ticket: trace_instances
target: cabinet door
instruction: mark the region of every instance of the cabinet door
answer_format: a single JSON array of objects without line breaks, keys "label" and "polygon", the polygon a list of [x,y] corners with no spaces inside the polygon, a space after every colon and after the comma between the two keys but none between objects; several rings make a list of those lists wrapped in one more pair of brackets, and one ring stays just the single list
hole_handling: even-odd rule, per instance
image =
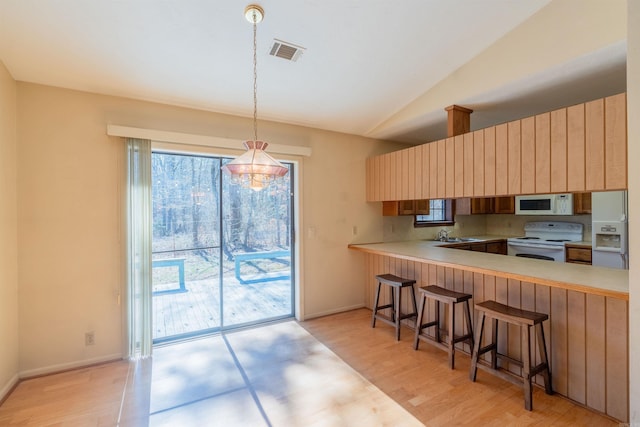
[{"label": "cabinet door", "polygon": [[464,181],[463,196],[470,197],[474,195],[474,133],[469,132],[463,135],[464,144],[463,159],[463,179]]},{"label": "cabinet door", "polygon": [[574,214],[592,214],[592,200],[591,193],[573,193]]},{"label": "cabinet door", "polygon": [[471,201],[471,214],[482,214],[493,213],[493,198],[472,198]]},{"label": "cabinet door", "polygon": [[439,177],[438,160],[439,162],[438,153],[438,143],[436,142],[428,143],[429,147],[429,194],[428,198],[432,199],[437,198],[441,198],[439,194]]},{"label": "cabinet door", "polygon": [[625,189],[627,186],[627,150],[626,121],[626,93],[605,98],[605,186],[607,190]]},{"label": "cabinet door", "polygon": [[411,188],[414,182],[413,175],[409,175],[413,172],[414,166],[410,164],[410,149],[404,149],[399,152],[400,158],[400,200],[411,200],[415,199],[415,195],[411,193]]},{"label": "cabinet door", "polygon": [[494,213],[499,214],[515,214],[515,197],[511,196],[506,196],[504,197],[496,197],[494,200]]},{"label": "cabinet door", "polygon": [[470,250],[473,251],[482,252],[486,252],[486,244],[484,243],[473,243],[472,245],[471,243]]},{"label": "cabinet door", "polygon": [[421,174],[422,178],[420,184],[422,187],[420,199],[426,199],[431,198],[430,189],[430,144],[422,144],[420,152],[422,159]]},{"label": "cabinet door", "polygon": [[530,117],[521,120],[521,156],[522,160],[521,175],[521,194],[534,194],[536,190],[535,189],[535,117]]},{"label": "cabinet door", "polygon": [[465,166],[464,159],[464,135],[458,135],[453,138],[454,150],[453,158],[454,176],[454,192],[453,196],[457,198],[459,197],[463,197],[464,193],[464,170]]},{"label": "cabinet door", "polygon": [[604,126],[604,99],[600,99],[585,103],[585,154],[586,174],[585,178],[586,182],[586,190],[591,191],[601,191],[605,189],[605,182],[604,173],[605,169]]},{"label": "cabinet door", "polygon": [[398,202],[398,214],[401,215],[413,215],[415,212],[415,205],[414,200],[403,200]]},{"label": "cabinet door", "polygon": [[506,240],[501,240],[503,241],[491,242],[486,243],[486,252],[489,253],[507,255],[507,245]]},{"label": "cabinet door", "polygon": [[585,191],[585,104],[579,104],[567,108],[567,156],[568,160],[567,167],[567,191],[574,192]]},{"label": "cabinet door", "polygon": [[551,111],[551,192],[565,192],[567,188],[567,128],[566,109]]},{"label": "cabinet door", "polygon": [[455,181],[455,160],[454,138],[448,138],[445,142],[445,164],[446,162],[445,171],[445,198],[455,198],[455,191],[454,187]]},{"label": "cabinet door", "polygon": [[416,146],[413,152],[414,176],[413,174],[415,199],[421,199],[429,197],[423,193],[423,182],[425,178],[423,171],[423,166],[422,160],[423,156],[423,152],[426,145],[422,145]]},{"label": "cabinet door", "polygon": [[484,175],[485,179],[484,184],[484,195],[491,196],[496,195],[496,145],[495,140],[496,130],[495,126],[484,130]]},{"label": "cabinet door", "polygon": [[[384,168],[384,189],[383,196],[382,200],[394,200],[395,198],[395,161],[393,153],[388,153],[383,156]],[[392,191],[392,185],[394,186]]]},{"label": "cabinet door", "polygon": [[474,156],[473,163],[474,167],[473,180],[473,195],[476,197],[480,197],[485,195],[485,172],[484,165],[485,161],[484,146],[484,130],[478,130],[473,133],[473,150]]},{"label": "cabinet door", "polygon": [[430,211],[430,204],[428,199],[421,199],[419,200],[415,200],[414,203],[414,214],[419,215],[429,215]]},{"label": "cabinet door", "polygon": [[535,158],[536,178],[536,194],[544,194],[550,192],[551,184],[551,173],[550,120],[550,113],[546,113],[535,116],[536,131],[535,138],[536,154]]},{"label": "cabinet door", "polygon": [[366,159],[365,168],[365,175],[366,197],[366,201],[369,202],[374,201],[373,193],[374,181],[373,177],[374,173],[374,168],[373,166],[375,159],[374,157],[370,157]]},{"label": "cabinet door", "polygon": [[507,124],[502,124],[495,127],[495,195],[503,195],[508,194],[508,183],[509,179],[508,172],[508,133]]},{"label": "cabinet door", "polygon": [[507,123],[508,133],[508,192],[505,194],[521,194],[521,171],[522,167],[521,158],[521,122],[519,120]]}]

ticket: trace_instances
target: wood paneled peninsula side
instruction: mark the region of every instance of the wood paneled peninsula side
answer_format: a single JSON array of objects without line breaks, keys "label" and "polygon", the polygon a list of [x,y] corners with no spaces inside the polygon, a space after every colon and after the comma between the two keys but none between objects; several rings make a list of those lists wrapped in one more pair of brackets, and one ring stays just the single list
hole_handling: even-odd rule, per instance
[{"label": "wood paneled peninsula side", "polygon": [[[629,420],[628,377],[628,271],[585,265],[544,261],[439,247],[444,243],[432,241],[411,241],[349,245],[350,249],[362,252],[365,258],[365,305],[371,309],[376,282],[375,275],[389,273],[416,280],[419,287],[434,284],[458,291],[473,294],[473,303],[493,300],[519,308],[549,314],[549,321],[544,325],[547,338],[554,391],[578,403],[623,422]],[[522,355],[520,329],[506,327],[500,334],[500,348],[517,359]],[[507,365],[507,369],[519,374],[520,367]],[[429,306],[425,315],[432,316],[433,306]],[[458,348],[469,354],[468,344]],[[456,320],[456,328],[464,323],[461,318]],[[536,383],[541,383],[541,379],[536,377]]]}]

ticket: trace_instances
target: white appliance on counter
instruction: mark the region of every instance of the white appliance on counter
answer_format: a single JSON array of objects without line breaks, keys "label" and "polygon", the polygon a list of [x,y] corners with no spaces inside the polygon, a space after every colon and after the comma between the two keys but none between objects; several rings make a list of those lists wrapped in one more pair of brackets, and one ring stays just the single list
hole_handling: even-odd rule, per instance
[{"label": "white appliance on counter", "polygon": [[537,222],[527,222],[524,227],[525,237],[511,238],[507,239],[507,254],[513,256],[546,260],[560,262],[565,262],[565,242],[576,241],[583,241],[583,225],[579,223],[563,222],[550,222],[541,221]]},{"label": "white appliance on counter", "polygon": [[573,195],[569,193],[563,194],[529,195],[515,197],[515,215],[573,215]]},{"label": "white appliance on counter", "polygon": [[627,205],[627,191],[612,191],[608,192],[592,192],[592,265],[623,269],[628,269],[628,254]]}]

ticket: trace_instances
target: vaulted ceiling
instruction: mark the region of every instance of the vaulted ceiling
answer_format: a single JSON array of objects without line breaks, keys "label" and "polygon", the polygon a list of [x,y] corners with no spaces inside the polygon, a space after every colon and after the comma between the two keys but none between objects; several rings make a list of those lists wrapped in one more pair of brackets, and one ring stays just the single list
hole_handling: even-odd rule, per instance
[{"label": "vaulted ceiling", "polygon": [[[265,20],[258,25],[258,118],[366,136],[415,143],[444,137],[447,105],[455,103],[473,108],[472,127],[477,128],[622,91],[626,88],[626,44],[623,40],[590,52],[573,52],[548,62],[553,65],[542,69],[522,70],[483,90],[467,84],[474,79],[463,72],[468,65],[552,5],[549,0],[512,1],[508,0],[265,0],[258,2],[265,10]],[[16,80],[164,103],[243,116],[252,116],[252,29],[242,13],[246,4],[235,1],[207,0],[0,0],[0,59]],[[305,48],[295,62],[268,55],[275,38]],[[506,52],[496,67],[509,67],[510,53]],[[449,100],[437,91],[456,86]],[[610,0],[620,7],[624,0]],[[581,4],[572,0],[561,0],[567,3]],[[456,76],[464,81],[457,85]]]}]

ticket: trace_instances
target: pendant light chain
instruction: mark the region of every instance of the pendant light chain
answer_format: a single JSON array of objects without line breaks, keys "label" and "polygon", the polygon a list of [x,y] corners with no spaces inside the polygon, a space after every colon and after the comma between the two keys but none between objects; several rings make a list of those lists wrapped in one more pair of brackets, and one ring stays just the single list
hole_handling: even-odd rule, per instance
[{"label": "pendant light chain", "polygon": [[254,83],[253,87],[254,103],[254,113],[253,117],[254,123],[254,141],[258,141],[257,122],[257,19],[256,12],[254,9],[253,14],[253,75]]}]

